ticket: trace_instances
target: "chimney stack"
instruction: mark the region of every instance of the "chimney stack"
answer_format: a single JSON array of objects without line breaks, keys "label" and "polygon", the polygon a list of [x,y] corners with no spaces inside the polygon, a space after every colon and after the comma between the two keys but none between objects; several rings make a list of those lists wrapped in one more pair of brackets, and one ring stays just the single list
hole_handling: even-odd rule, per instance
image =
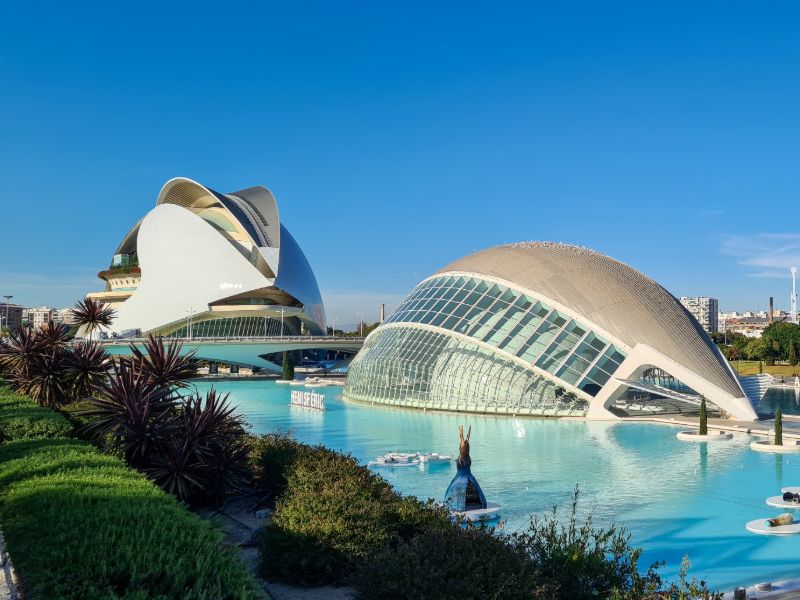
[{"label": "chimney stack", "polygon": [[773,297],[769,297],[769,324],[772,324],[774,320],[774,302]]},{"label": "chimney stack", "polygon": [[380,306],[380,323],[383,323],[385,318],[385,304],[382,303]]}]

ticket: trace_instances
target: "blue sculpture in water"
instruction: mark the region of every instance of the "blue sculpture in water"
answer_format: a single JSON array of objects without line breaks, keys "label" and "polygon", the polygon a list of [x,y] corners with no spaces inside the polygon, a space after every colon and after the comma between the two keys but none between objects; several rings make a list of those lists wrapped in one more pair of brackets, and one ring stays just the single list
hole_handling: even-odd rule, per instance
[{"label": "blue sculpture in water", "polygon": [[470,447],[469,442],[471,434],[471,426],[465,439],[463,431],[463,426],[459,426],[460,440],[460,453],[456,462],[457,472],[450,484],[445,495],[445,504],[452,511],[466,511],[487,508],[487,502],[479,484],[471,472],[471,460],[469,452]]}]

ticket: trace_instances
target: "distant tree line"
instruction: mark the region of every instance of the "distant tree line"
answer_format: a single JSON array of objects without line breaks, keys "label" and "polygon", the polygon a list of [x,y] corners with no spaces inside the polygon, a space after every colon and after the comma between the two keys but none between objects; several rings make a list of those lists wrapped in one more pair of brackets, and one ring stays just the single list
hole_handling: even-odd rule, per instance
[{"label": "distant tree line", "polygon": [[765,361],[767,365],[773,365],[777,362],[784,362],[796,367],[800,361],[800,325],[783,322],[776,322],[767,327],[760,338],[751,338],[739,333],[718,333],[712,334],[712,338],[724,355],[731,361],[740,360],[750,360]]}]

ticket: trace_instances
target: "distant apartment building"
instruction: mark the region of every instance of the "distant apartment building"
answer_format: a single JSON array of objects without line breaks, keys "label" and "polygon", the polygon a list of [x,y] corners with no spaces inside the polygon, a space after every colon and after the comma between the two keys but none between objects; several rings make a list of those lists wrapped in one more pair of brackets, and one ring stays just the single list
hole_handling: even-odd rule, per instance
[{"label": "distant apartment building", "polygon": [[33,328],[38,328],[45,324],[51,320],[56,321],[57,311],[46,306],[25,309],[23,316],[23,321]]},{"label": "distant apartment building", "polygon": [[13,304],[4,304],[0,304],[0,321],[3,327],[7,327],[10,332],[16,332],[22,323],[23,306]]},{"label": "distant apartment building", "polygon": [[718,322],[719,304],[718,299],[707,297],[681,297],[680,302],[700,324],[707,333],[716,333],[719,329]]},{"label": "distant apartment building", "polygon": [[60,323],[67,325],[73,325],[75,321],[71,308],[63,308],[61,309],[57,309],[55,314],[54,321]]}]

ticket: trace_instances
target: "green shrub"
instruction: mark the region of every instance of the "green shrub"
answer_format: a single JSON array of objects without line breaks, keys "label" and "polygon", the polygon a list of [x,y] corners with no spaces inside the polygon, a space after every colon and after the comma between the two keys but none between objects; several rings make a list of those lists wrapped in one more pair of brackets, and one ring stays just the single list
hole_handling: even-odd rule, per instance
[{"label": "green shrub", "polygon": [[314,452],[311,447],[295,440],[291,435],[280,433],[271,433],[258,436],[249,436],[248,442],[249,450],[248,454],[250,467],[254,475],[254,483],[261,490],[269,493],[272,506],[276,498],[283,494],[286,484],[286,472],[301,455],[309,455]]},{"label": "green shrub", "polygon": [[505,537],[485,528],[452,526],[441,531],[429,531],[400,544],[395,548],[385,548],[361,568],[355,582],[358,600],[403,600],[407,598],[423,598],[429,600],[506,599],[554,598],[551,588],[538,577],[536,567],[526,554]]},{"label": "green shrub", "polygon": [[64,437],[70,435],[73,429],[69,421],[60,414],[52,410],[40,406],[31,399],[13,394],[5,388],[0,388],[0,431],[3,439],[19,439]]},{"label": "green shrub", "polygon": [[[261,537],[261,557],[262,571],[267,578],[289,583],[312,584],[343,582],[349,578],[364,561],[387,547],[425,531],[451,527],[447,513],[412,498],[403,498],[384,480],[357,463],[353,457],[319,447],[294,448],[291,443],[275,438],[275,455],[283,458],[271,464],[271,476],[279,481],[281,472],[285,478],[285,489],[278,498],[272,526],[266,529]],[[278,466],[282,460],[288,462],[282,471]],[[305,563],[305,569],[297,569],[297,563]]]},{"label": "green shrub", "polygon": [[257,585],[233,552],[223,547],[221,534],[214,525],[199,518],[118,459],[100,454],[91,444],[73,439],[13,440],[0,445],[0,520],[9,552],[30,598],[96,599],[105,598],[206,599],[257,598]]}]

